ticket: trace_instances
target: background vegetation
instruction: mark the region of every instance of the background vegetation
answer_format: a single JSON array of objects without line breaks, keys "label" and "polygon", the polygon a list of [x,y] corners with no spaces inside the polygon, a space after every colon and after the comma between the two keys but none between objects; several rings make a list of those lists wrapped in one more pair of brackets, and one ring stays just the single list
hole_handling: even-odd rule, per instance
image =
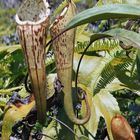
[{"label": "background vegetation", "polygon": [[[4,4],[4,1],[1,1],[0,18],[0,122],[1,128],[0,130],[3,136],[3,139],[7,140],[9,135],[11,138],[20,139],[27,136],[22,133],[26,130],[31,133],[28,135],[34,139],[44,139],[73,140],[77,138],[77,134],[79,139],[102,140],[106,137],[112,139],[112,134],[110,128],[110,122],[115,113],[121,113],[127,120],[131,126],[135,134],[137,140],[140,140],[140,99],[139,95],[140,85],[140,71],[139,66],[140,62],[139,53],[139,47],[136,45],[139,41],[134,34],[130,33],[130,37],[135,38],[134,42],[125,41],[120,41],[118,36],[111,38],[104,38],[96,41],[90,46],[82,60],[78,77],[78,85],[87,92],[92,113],[89,121],[87,124],[80,126],[75,125],[69,121],[64,111],[63,105],[61,105],[62,100],[60,100],[60,105],[53,104],[47,114],[55,119],[48,117],[48,123],[44,127],[37,123],[34,125],[32,130],[27,130],[31,128],[23,124],[16,126],[22,121],[22,117],[26,117],[27,113],[34,105],[28,105],[18,109],[12,101],[13,99],[15,104],[15,98],[25,99],[29,94],[25,89],[25,81],[27,72],[27,68],[16,31],[16,24],[14,20],[14,16],[19,5],[14,5],[10,7]],[[100,20],[93,21],[77,27],[74,60],[73,73],[75,76],[79,59],[90,41],[91,41],[91,35],[93,34],[103,33],[111,29],[125,29],[128,31],[133,31],[138,34],[140,30],[139,26],[140,20],[138,19],[116,19],[103,19],[103,21],[101,16]],[[55,60],[51,46],[46,49],[46,69],[47,69],[49,84],[49,97],[52,97],[55,93],[53,86],[53,82],[56,76]],[[107,0],[91,1],[93,0],[83,1],[78,0],[76,1],[79,12],[85,9],[95,6],[100,6],[108,4],[113,4],[117,3],[122,4],[126,3],[139,5],[140,3],[138,0],[133,1],[129,0]],[[65,6],[59,2],[49,1],[53,11],[52,17],[55,17],[61,10]],[[74,106],[79,115],[83,114],[85,111],[84,105],[74,100]],[[124,31],[124,36],[128,38],[129,32],[125,35],[125,30]],[[9,110],[9,102],[13,104]],[[69,128],[65,127],[62,122],[66,124]],[[60,7],[56,8],[59,3]],[[73,79],[73,86],[74,84],[74,77]],[[49,35],[47,42],[50,38]],[[15,108],[17,112],[14,112]],[[21,111],[24,110],[24,113]]]}]

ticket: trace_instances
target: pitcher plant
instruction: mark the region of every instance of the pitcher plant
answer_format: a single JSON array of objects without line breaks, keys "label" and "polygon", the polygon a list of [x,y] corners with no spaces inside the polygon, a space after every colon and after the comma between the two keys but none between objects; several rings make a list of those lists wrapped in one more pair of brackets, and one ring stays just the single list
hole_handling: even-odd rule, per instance
[{"label": "pitcher plant", "polygon": [[31,82],[32,91],[34,95],[36,103],[37,113],[37,118],[40,123],[43,124],[45,123],[46,113],[46,99],[47,95],[46,78],[45,57],[45,50],[46,38],[47,32],[46,32],[49,25],[49,19],[50,11],[48,2],[45,1],[47,0],[25,0],[19,9],[15,17],[15,18],[17,25],[17,29],[20,40],[20,43],[22,47],[25,57],[28,68],[28,71]]},{"label": "pitcher plant", "polygon": [[[72,94],[72,77],[73,61],[74,53],[75,35],[76,29],[72,29],[61,34],[66,24],[72,19],[76,12],[76,7],[74,3],[70,0],[68,1],[68,5],[64,8],[59,17],[57,17],[53,24],[52,24],[50,28],[51,32],[52,38],[55,38],[52,43],[55,57],[56,66],[58,77],[61,83],[64,87],[62,90],[64,94],[64,106],[66,113],[70,120],[76,124],[83,124],[85,123],[89,120],[90,116],[90,111],[89,106],[86,95],[85,94],[86,112],[86,116],[82,119],[78,119],[75,115],[73,107]],[[58,36],[58,37],[55,36],[59,35]]]}]

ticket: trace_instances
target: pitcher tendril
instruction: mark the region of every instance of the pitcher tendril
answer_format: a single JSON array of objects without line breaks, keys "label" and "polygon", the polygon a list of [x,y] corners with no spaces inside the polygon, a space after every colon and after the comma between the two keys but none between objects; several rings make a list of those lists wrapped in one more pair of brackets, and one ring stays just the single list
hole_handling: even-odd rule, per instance
[{"label": "pitcher tendril", "polygon": [[58,18],[56,18],[55,22],[51,25],[50,30],[51,30],[52,40],[48,42],[47,46],[50,43],[52,43],[55,57],[57,73],[58,74],[58,78],[61,82],[64,87],[62,90],[62,91],[64,95],[64,106],[66,113],[70,120],[76,124],[83,124],[87,122],[89,120],[90,116],[90,109],[87,98],[86,94],[84,94],[85,98],[86,110],[86,114],[84,118],[82,119],[78,119],[74,113],[72,95],[72,78],[73,60],[75,39],[75,35],[76,29],[72,29],[66,32],[67,31],[62,29],[64,29],[66,24],[72,19],[75,14],[76,10],[76,8],[73,2],[71,0],[66,7],[63,10]]}]

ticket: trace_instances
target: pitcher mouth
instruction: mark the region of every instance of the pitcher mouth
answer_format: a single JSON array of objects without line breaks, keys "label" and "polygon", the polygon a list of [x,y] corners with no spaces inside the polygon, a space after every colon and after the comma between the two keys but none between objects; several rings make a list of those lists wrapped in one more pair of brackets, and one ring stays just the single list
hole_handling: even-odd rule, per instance
[{"label": "pitcher mouth", "polygon": [[68,10],[68,6],[70,5],[68,5],[64,8],[63,9],[60,14],[50,26],[50,29],[55,25],[59,23],[60,20],[64,17]]},{"label": "pitcher mouth", "polygon": [[27,24],[36,25],[42,23],[42,22],[47,21],[45,20],[49,17],[50,13],[50,9],[48,1],[47,3],[46,0],[25,0],[20,7],[16,15],[15,14],[15,19],[17,23],[18,24],[23,25]]}]

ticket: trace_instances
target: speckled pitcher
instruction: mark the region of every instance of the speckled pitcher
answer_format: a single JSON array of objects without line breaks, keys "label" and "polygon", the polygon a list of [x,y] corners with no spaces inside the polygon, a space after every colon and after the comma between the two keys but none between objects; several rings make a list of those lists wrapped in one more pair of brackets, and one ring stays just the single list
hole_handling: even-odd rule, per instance
[{"label": "speckled pitcher", "polygon": [[20,40],[21,45],[25,56],[26,62],[28,66],[28,70],[31,82],[32,90],[33,93],[35,97],[37,112],[37,118],[42,125],[45,121],[46,111],[46,100],[47,94],[45,65],[45,51],[46,37],[47,29],[49,25],[49,19],[50,11],[48,2],[45,1],[47,0],[25,0],[19,9],[15,17],[15,18],[17,25],[17,29]]}]

